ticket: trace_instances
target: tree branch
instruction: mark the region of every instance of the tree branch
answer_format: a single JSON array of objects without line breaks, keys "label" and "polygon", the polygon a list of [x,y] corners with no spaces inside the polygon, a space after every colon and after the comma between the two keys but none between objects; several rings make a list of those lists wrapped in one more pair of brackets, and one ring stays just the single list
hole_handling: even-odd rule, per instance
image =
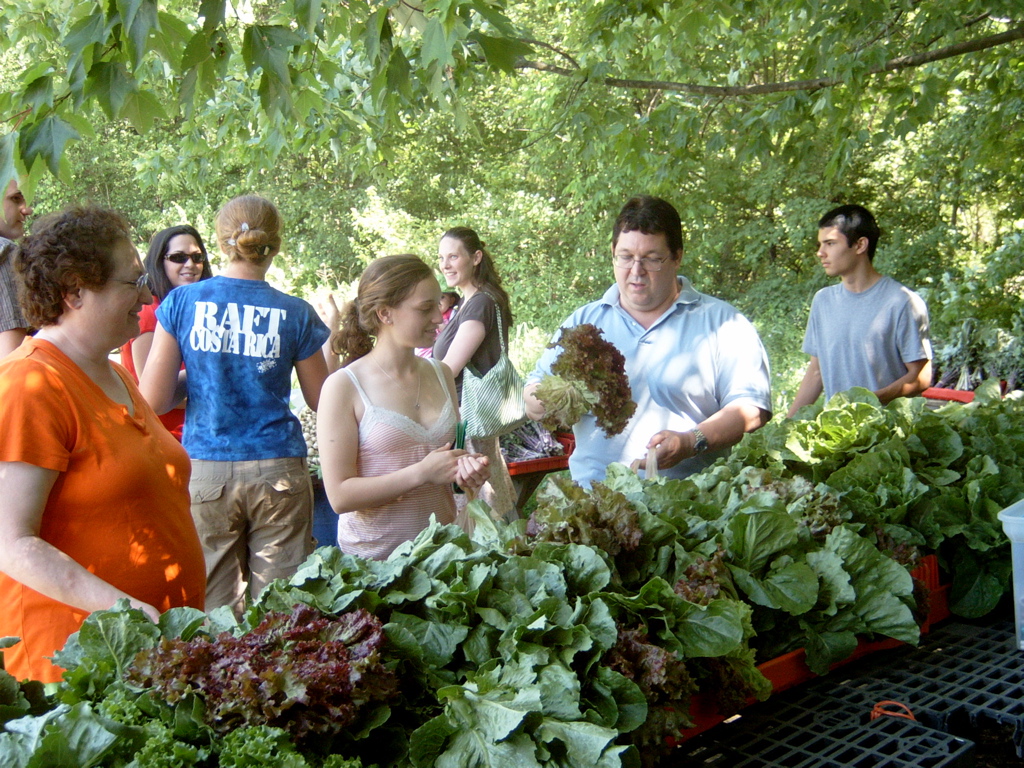
[{"label": "tree branch", "polygon": [[529,38],[522,38],[521,41],[528,44],[543,47],[548,49],[568,60],[574,67],[579,68],[579,63],[567,52],[549,43],[542,41]]},{"label": "tree branch", "polygon": [[[842,84],[846,81],[839,78],[821,78],[741,86],[716,86],[666,81],[637,80],[608,77],[603,81],[606,86],[621,88],[673,91],[708,96],[742,96],[822,89]],[[955,44],[933,51],[894,58],[869,70],[868,74],[898,71],[1003,45],[1024,39],[1024,25],[996,35]],[[577,70],[522,59],[515,66],[521,69],[531,69],[566,76],[577,75]]]}]

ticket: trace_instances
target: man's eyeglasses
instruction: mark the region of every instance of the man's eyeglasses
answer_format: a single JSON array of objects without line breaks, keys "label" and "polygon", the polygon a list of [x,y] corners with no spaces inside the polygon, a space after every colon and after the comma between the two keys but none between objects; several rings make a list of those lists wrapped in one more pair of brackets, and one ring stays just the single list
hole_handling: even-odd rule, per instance
[{"label": "man's eyeglasses", "polygon": [[643,270],[649,272],[656,272],[661,270],[664,264],[669,259],[661,258],[644,257],[639,259],[626,255],[614,255],[613,260],[614,266],[624,269],[632,269],[634,263],[638,263]]},{"label": "man's eyeglasses", "polygon": [[176,264],[183,264],[191,259],[196,264],[203,264],[206,260],[206,254],[200,251],[195,253],[173,252],[166,254],[164,258]]},{"label": "man's eyeglasses", "polygon": [[149,274],[143,273],[140,277],[135,280],[112,279],[113,281],[133,286],[140,291],[144,288],[150,288]]}]

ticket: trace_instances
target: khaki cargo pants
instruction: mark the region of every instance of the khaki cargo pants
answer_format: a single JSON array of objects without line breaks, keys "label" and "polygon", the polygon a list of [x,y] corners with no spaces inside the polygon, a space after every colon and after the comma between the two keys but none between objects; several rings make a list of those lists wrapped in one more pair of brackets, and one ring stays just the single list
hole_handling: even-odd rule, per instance
[{"label": "khaki cargo pants", "polygon": [[239,616],[244,607],[246,594],[253,598],[273,579],[290,577],[313,550],[312,527],[313,489],[304,457],[229,462],[193,460],[190,485],[192,515],[203,547],[207,573],[206,611],[226,604]]}]

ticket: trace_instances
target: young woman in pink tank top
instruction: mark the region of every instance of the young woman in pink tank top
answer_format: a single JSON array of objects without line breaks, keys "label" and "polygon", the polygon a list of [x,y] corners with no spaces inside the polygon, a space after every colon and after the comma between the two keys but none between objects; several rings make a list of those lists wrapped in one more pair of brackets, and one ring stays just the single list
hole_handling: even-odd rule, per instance
[{"label": "young woman in pink tank top", "polygon": [[432,514],[441,524],[455,522],[452,482],[467,490],[477,490],[490,476],[487,458],[452,447],[459,415],[452,372],[440,362],[417,357],[415,350],[430,344],[441,321],[439,285],[429,266],[416,256],[386,256],[372,262],[361,277],[357,296],[344,310],[334,347],[344,366],[328,378],[321,395],[317,428],[325,490],[333,510],[339,514],[338,543],[343,552],[380,560],[428,526]]}]

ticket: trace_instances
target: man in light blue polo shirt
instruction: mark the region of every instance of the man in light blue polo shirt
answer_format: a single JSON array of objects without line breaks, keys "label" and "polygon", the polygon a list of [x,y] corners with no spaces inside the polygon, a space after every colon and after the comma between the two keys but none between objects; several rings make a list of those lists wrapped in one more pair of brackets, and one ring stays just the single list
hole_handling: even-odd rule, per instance
[{"label": "man in light blue polo shirt", "polygon": [[[660,474],[681,478],[706,467],[749,432],[759,428],[771,418],[770,376],[767,355],[753,325],[728,303],[697,292],[686,278],[678,274],[683,252],[682,225],[677,211],[666,200],[640,195],[626,202],[613,227],[612,251],[615,282],[600,299],[575,311],[561,327],[592,323],[623,353],[636,410],[623,433],[609,438],[597,426],[593,415],[588,413],[575,427],[576,448],[569,462],[572,479],[585,485],[604,479],[609,463],[640,460],[643,468],[648,448],[656,448]],[[533,395],[542,377],[548,373],[560,349],[547,349],[526,382],[527,415],[537,420],[544,415],[544,404]]]}]

